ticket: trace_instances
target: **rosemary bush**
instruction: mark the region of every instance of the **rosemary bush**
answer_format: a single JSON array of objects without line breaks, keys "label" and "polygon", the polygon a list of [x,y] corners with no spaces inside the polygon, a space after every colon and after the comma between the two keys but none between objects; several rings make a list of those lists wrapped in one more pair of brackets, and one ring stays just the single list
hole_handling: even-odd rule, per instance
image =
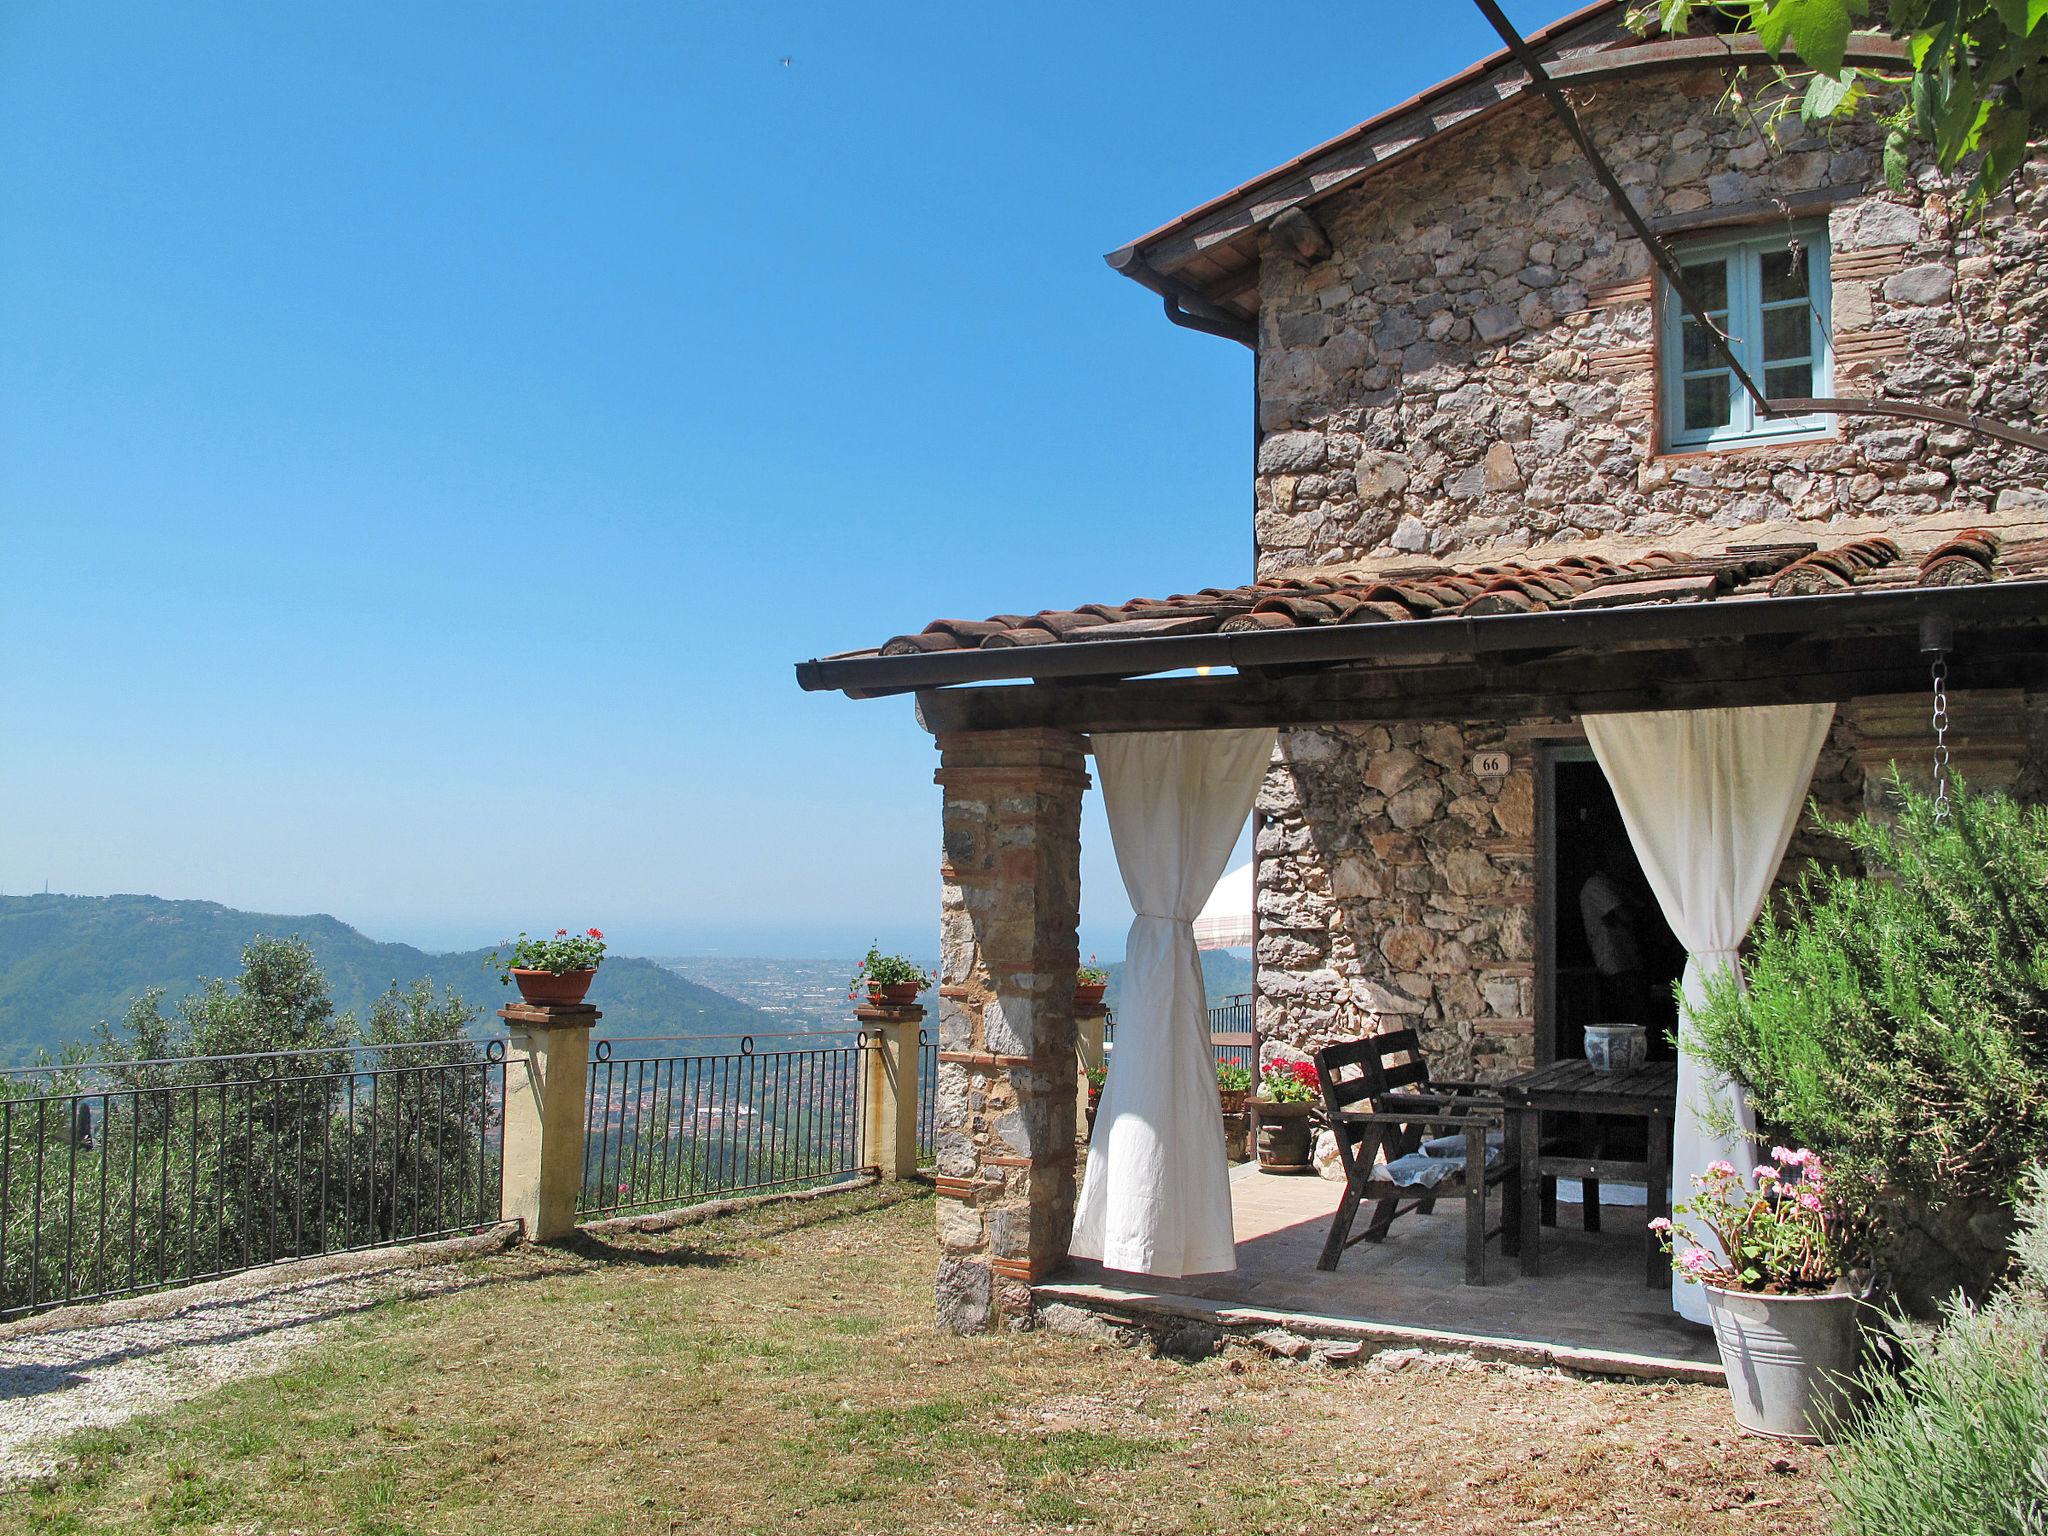
[{"label": "rosemary bush", "polygon": [[1944,1307],[1941,1328],[1912,1348],[1903,1374],[1875,1373],[1866,1379],[1867,1411],[1847,1431],[1832,1462],[1828,1485],[1838,1507],[1838,1528],[1847,1536],[2042,1536],[2048,1532],[2048,1170],[2036,1166],[2023,1180],[2031,1192],[2023,1207],[2018,1279],[1980,1308],[1956,1298]]},{"label": "rosemary bush", "polygon": [[2048,1159],[2048,809],[1957,787],[1948,820],[1937,823],[1934,804],[1894,776],[1900,812],[1896,828],[1865,818],[1827,828],[1860,857],[1863,873],[1812,867],[1779,914],[1768,910],[1752,933],[1745,992],[1727,977],[1714,984],[1689,1025],[1703,1060],[1744,1085],[1765,1126],[1825,1154],[1843,1184],[1859,1184],[1869,1198],[1903,1195],[1935,1205],[1959,1196],[2015,1200],[2026,1165]]}]

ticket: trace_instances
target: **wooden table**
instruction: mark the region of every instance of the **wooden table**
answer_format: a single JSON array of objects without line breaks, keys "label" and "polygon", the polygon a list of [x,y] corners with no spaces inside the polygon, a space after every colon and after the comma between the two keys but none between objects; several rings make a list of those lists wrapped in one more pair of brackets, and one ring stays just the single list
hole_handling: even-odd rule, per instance
[{"label": "wooden table", "polygon": [[[1501,1084],[1497,1090],[1508,1108],[1508,1142],[1517,1149],[1521,1229],[1521,1266],[1524,1274],[1540,1274],[1541,1190],[1545,1178],[1575,1178],[1596,1186],[1599,1179],[1647,1186],[1649,1219],[1669,1216],[1672,1143],[1671,1130],[1676,1104],[1677,1062],[1650,1062],[1627,1072],[1596,1072],[1582,1058],[1556,1062]],[[1647,1130],[1647,1161],[1610,1159],[1600,1153],[1544,1156],[1540,1124],[1545,1113],[1643,1120]],[[1647,1234],[1646,1285],[1655,1286],[1670,1280],[1669,1260],[1654,1234]]]}]

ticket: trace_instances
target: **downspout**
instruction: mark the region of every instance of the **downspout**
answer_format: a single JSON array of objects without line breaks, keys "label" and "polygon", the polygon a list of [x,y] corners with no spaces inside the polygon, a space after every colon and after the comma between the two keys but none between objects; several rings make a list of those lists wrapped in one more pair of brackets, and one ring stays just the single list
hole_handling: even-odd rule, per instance
[{"label": "downspout", "polygon": [[1165,316],[1176,326],[1238,342],[1256,351],[1256,329],[1250,323],[1204,306],[1206,313],[1184,307],[1183,295],[1175,292],[1162,293]]}]

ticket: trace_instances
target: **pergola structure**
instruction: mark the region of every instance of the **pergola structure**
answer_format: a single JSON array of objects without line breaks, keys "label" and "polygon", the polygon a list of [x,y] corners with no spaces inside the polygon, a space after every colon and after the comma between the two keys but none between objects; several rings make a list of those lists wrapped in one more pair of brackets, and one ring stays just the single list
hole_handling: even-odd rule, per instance
[{"label": "pergola structure", "polygon": [[[1070,981],[1078,956],[1079,824],[1091,750],[1102,760],[1110,739],[1412,721],[1530,721],[1823,705],[1878,695],[1925,695],[1931,660],[1944,659],[1957,688],[2040,691],[2048,679],[2048,540],[2008,545],[1976,529],[1928,531],[1914,550],[1879,534],[1824,549],[1794,538],[1672,553],[1593,545],[1456,568],[1402,557],[1162,598],[934,624],[874,648],[799,664],[801,686],[868,698],[910,693],[941,754],[944,846],[937,1108],[941,1322],[962,1332],[1024,1322],[1032,1315],[1031,1286],[1065,1261],[1076,1219],[1076,1035]],[[1146,1120],[1145,1166],[1127,1177],[1172,1183],[1174,1148],[1206,1146],[1206,1134],[1165,1122],[1203,1112],[1165,1088],[1097,1121],[1097,1159],[1118,1122]],[[1121,1073],[1166,1072],[1120,1027]],[[1110,815],[1129,882],[1125,829],[1149,811],[1122,808],[1111,784]],[[1122,767],[1126,802],[1150,794]]]}]

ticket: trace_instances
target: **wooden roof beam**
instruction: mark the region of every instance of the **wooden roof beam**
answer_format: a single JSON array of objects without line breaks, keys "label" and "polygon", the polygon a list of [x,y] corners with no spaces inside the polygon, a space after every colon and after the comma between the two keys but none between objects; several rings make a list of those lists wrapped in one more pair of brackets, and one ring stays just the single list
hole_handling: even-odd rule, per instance
[{"label": "wooden roof beam", "polygon": [[[1776,62],[1755,36],[1711,36],[1669,38],[1562,59],[1545,65],[1547,74],[1558,84],[1571,87],[1702,69],[1717,69],[1730,72],[1746,67],[1769,66]],[[1913,67],[1906,43],[1882,34],[1860,33],[1851,36],[1845,57],[1846,66],[1909,72]]]},{"label": "wooden roof beam", "polygon": [[[917,695],[918,719],[932,733],[1043,727],[1092,732],[1443,721],[1520,721],[1601,713],[1845,701],[1851,698],[1917,692],[1927,687],[1927,665],[1915,635],[1842,636],[1757,646],[1744,643],[1605,657],[1564,656],[1521,667],[1489,662],[1434,669],[1332,669],[1280,677],[1256,674],[1146,679],[1111,685],[1083,683],[931,690]],[[1951,680],[1957,689],[2041,688],[2048,685],[2048,639],[2037,630],[2025,635],[1965,635],[1951,658]]]}]

